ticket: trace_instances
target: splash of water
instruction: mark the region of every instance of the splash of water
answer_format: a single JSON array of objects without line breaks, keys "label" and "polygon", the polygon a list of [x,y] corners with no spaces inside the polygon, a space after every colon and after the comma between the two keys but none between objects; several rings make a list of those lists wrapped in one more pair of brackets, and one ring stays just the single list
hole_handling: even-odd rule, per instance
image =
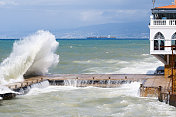
[{"label": "splash of water", "polygon": [[[55,92],[61,91],[61,92],[65,91],[78,90],[80,91],[80,89],[83,90],[89,90],[89,89],[94,92],[98,92],[98,90],[104,90],[104,92],[109,92],[109,94],[105,96],[108,98],[111,98],[119,96],[124,96],[139,97],[139,88],[141,83],[139,82],[135,82],[123,84],[117,87],[111,88],[105,88],[89,86],[90,87],[83,87],[81,86],[87,83],[91,83],[88,81],[71,80],[65,80],[65,82],[64,86],[50,86],[47,81],[46,81],[41,84],[36,84],[30,87],[30,90],[28,94],[26,95],[36,95],[44,93]],[[41,85],[43,87],[41,87],[37,85]],[[118,82],[117,83],[118,85]]]},{"label": "splash of water", "polygon": [[[25,88],[21,88],[19,91],[20,94],[24,95],[25,94],[30,95],[31,93],[32,92],[32,95],[36,90],[37,92],[35,93],[38,93],[38,91],[40,92],[39,88],[40,89],[43,89],[48,87],[49,85],[49,81],[45,80],[47,81],[40,82],[35,84],[30,85],[32,86],[28,86]],[[32,91],[31,91],[31,90],[32,90]]]},{"label": "splash of water", "polygon": [[0,86],[0,94],[13,93],[19,94],[17,92],[13,91],[7,87],[5,86]]},{"label": "splash of water", "polygon": [[56,40],[54,35],[47,31],[39,30],[41,31],[38,31],[34,34],[27,37],[19,41],[16,41],[13,45],[13,49],[9,57],[4,60],[0,65],[0,84],[6,84],[10,82],[24,81],[22,80],[24,79],[23,76],[26,75],[42,75],[48,72],[48,68],[52,66],[52,65],[56,65],[59,61],[59,55],[58,55],[54,53],[56,50],[58,46],[58,42]]},{"label": "splash of water", "polygon": [[[120,80],[102,80],[98,81],[90,80],[85,80],[71,79],[67,79],[65,80],[64,81],[64,86],[80,87],[85,87],[90,86],[99,87],[110,88],[114,87],[112,88],[118,87],[124,84],[128,84],[132,82],[133,81],[128,80],[130,81]],[[57,83],[56,84],[57,86]]]}]

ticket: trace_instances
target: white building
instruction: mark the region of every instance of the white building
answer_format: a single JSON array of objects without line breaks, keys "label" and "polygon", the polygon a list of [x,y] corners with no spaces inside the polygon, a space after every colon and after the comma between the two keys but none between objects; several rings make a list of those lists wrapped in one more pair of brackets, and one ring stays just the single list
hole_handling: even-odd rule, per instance
[{"label": "white building", "polygon": [[[172,51],[171,47],[164,47],[162,46],[167,46],[176,45],[176,0],[175,0],[175,4],[167,6],[157,7],[156,6],[153,10],[152,8],[152,14],[150,17],[150,22],[149,26],[150,30],[150,54],[153,55],[165,64],[165,68],[169,68],[167,67],[171,66],[171,59]],[[173,52],[176,54],[176,51]],[[175,47],[174,50],[176,50]],[[166,74],[166,71],[165,72]]]}]

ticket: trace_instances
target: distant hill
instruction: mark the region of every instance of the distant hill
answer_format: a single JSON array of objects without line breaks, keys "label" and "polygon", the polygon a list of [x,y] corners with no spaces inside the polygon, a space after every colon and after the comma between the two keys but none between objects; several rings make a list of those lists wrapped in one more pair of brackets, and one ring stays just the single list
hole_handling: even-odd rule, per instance
[{"label": "distant hill", "polygon": [[[64,29],[60,30],[56,29],[50,30],[49,31],[55,35],[56,35],[57,38],[82,38],[98,36],[107,36],[109,35],[114,36],[118,38],[148,38],[149,36],[148,22],[147,24],[146,21],[144,21],[142,22],[122,23],[112,23],[95,25],[82,27],[71,29]],[[9,39],[16,38],[20,38],[35,32],[37,30],[32,30],[34,31],[20,32],[9,32],[5,33],[1,32],[0,34],[0,38],[3,39]],[[47,28],[46,29],[47,31]]]},{"label": "distant hill", "polygon": [[147,24],[144,22],[135,22],[131,23],[114,23],[102,24],[89,26],[83,27],[72,29],[62,30],[55,32],[55,35],[60,38],[84,38],[94,36],[109,36],[107,35],[116,36],[118,38],[147,38],[149,37],[149,33],[148,24]]}]

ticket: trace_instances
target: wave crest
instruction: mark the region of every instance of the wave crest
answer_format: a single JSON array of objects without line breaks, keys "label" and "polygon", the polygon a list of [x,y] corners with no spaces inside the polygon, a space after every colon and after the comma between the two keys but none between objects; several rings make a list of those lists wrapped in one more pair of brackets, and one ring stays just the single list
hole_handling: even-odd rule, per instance
[{"label": "wave crest", "polygon": [[47,31],[39,30],[41,31],[37,31],[36,33],[25,38],[15,42],[13,45],[13,49],[9,57],[7,58],[1,63],[0,68],[0,78],[1,78],[0,82],[1,84],[5,84],[9,82],[13,82],[22,81],[24,75],[42,75],[48,73],[48,68],[58,63],[59,61],[59,55],[58,55],[54,53],[56,50],[59,44],[56,40],[54,35]]}]

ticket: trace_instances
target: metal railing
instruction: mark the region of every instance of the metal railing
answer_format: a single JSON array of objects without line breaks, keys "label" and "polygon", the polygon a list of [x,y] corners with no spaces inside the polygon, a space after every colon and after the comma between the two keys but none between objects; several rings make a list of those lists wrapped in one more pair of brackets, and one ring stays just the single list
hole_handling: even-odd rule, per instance
[{"label": "metal railing", "polygon": [[176,26],[176,19],[171,19],[173,20],[169,19],[171,20],[161,19],[151,19],[150,25],[153,26],[157,26],[155,25],[159,26],[157,25],[164,26]]}]

